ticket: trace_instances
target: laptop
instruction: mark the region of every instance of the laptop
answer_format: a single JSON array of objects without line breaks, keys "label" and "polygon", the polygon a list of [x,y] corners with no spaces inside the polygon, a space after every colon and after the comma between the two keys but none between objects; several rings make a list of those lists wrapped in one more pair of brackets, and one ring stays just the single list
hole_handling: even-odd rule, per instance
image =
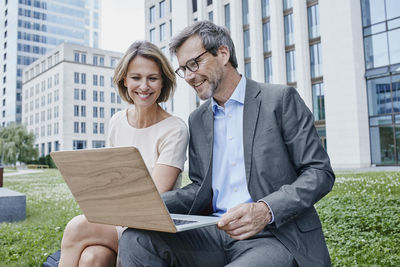
[{"label": "laptop", "polygon": [[216,224],[220,218],[213,216],[202,216],[175,214],[170,214],[157,189],[137,148],[131,147],[120,147],[51,152],[50,154],[60,172],[78,204],[89,222],[129,227],[133,228],[173,233]]}]

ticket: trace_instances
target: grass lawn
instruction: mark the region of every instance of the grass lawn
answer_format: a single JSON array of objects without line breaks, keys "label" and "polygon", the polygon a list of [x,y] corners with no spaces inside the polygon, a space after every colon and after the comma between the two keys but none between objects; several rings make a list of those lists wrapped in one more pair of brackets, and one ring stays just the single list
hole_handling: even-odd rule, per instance
[{"label": "grass lawn", "polygon": [[[373,172],[369,173],[338,173],[337,178],[333,191],[316,205],[324,226],[325,235],[332,260],[333,266],[400,266],[400,173],[392,172]],[[40,266],[49,254],[59,249],[63,231],[66,224],[72,217],[80,213],[79,209],[57,170],[46,170],[40,173],[4,177],[4,186],[12,190],[25,193],[27,197],[27,218],[24,222],[12,223],[0,223],[0,267],[7,266]],[[185,177],[184,183],[189,182]]]}]

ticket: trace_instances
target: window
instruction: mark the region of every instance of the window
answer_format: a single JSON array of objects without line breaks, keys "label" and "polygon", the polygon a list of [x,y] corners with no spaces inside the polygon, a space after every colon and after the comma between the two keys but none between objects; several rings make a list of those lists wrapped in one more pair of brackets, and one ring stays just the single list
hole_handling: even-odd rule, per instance
[{"label": "window", "polygon": [[322,60],[321,45],[322,44],[318,43],[310,46],[310,57],[311,73],[311,77],[314,78],[322,76]]},{"label": "window", "polygon": [[317,84],[313,84],[312,87],[313,106],[313,110],[314,118],[316,121],[323,120],[325,120],[325,116],[324,99],[323,83],[319,83]]},{"label": "window", "polygon": [[284,17],[284,23],[285,41],[285,45],[287,46],[292,45],[294,44],[293,27],[293,23],[292,18],[293,14],[289,14],[285,16]]},{"label": "window", "polygon": [[160,25],[160,41],[164,41],[166,37],[165,31],[166,25],[165,27],[165,23],[164,23]]},{"label": "window", "polygon": [[105,141],[101,140],[93,140],[92,143],[92,148],[101,148],[105,147]]},{"label": "window", "polygon": [[78,52],[74,52],[74,62],[79,62],[80,58],[80,54]]},{"label": "window", "polygon": [[79,106],[78,105],[74,105],[74,116],[77,116],[75,117],[79,116]]},{"label": "window", "polygon": [[100,113],[100,118],[104,118],[104,107],[100,107],[99,109]]},{"label": "window", "polygon": [[86,133],[86,123],[85,122],[81,122],[81,133]]},{"label": "window", "polygon": [[93,91],[93,101],[96,102],[98,101],[98,91]]},{"label": "window", "polygon": [[87,141],[85,140],[73,140],[73,150],[86,149],[87,147]]},{"label": "window", "polygon": [[115,103],[115,93],[113,92],[111,92],[111,103]]},{"label": "window", "polygon": [[78,72],[74,72],[74,83],[79,83],[79,73]]},{"label": "window", "polygon": [[94,122],[93,125],[93,134],[98,134],[98,123]]},{"label": "window", "polygon": [[75,88],[74,91],[74,100],[79,100],[79,89]]},{"label": "window", "polygon": [[266,53],[271,51],[271,44],[270,27],[270,23],[268,22],[264,23],[263,24],[263,52]]},{"label": "window", "polygon": [[105,64],[104,57],[103,56],[99,56],[99,64],[100,66],[104,66]]},{"label": "window", "polygon": [[81,100],[85,101],[86,99],[86,89],[81,89]]},{"label": "window", "polygon": [[95,55],[93,57],[93,65],[98,65],[98,57],[99,56]]},{"label": "window", "polygon": [[197,0],[192,0],[192,9],[193,13],[197,12]]},{"label": "window", "polygon": [[243,25],[245,25],[249,24],[248,17],[249,11],[248,4],[248,0],[242,0],[242,15]]},{"label": "window", "polygon": [[93,117],[96,118],[98,117],[98,108],[97,107],[93,107]]},{"label": "window", "polygon": [[100,74],[99,79],[100,86],[104,87],[104,76],[101,75]]},{"label": "window", "polygon": [[262,18],[265,18],[270,16],[270,12],[269,8],[270,8],[269,4],[269,0],[261,0],[262,10]]},{"label": "window", "polygon": [[150,7],[149,12],[149,22],[152,23],[154,22],[155,18],[155,6],[151,6],[153,7]]},{"label": "window", "polygon": [[283,8],[284,10],[288,9],[293,8],[293,0],[283,0]]},{"label": "window", "polygon": [[117,95],[117,103],[120,104],[121,104],[121,99],[119,95]]},{"label": "window", "polygon": [[244,57],[246,58],[250,57],[250,41],[249,30],[245,30],[243,31],[244,47]]},{"label": "window", "polygon": [[264,77],[265,83],[271,83],[272,81],[272,62],[271,57],[268,57],[264,58]]},{"label": "window", "polygon": [[104,123],[99,123],[99,127],[100,129],[99,130],[100,134],[104,134]]},{"label": "window", "polygon": [[230,5],[229,3],[225,5],[224,6],[224,16],[225,22],[225,26],[230,32]]},{"label": "window", "polygon": [[74,122],[74,133],[79,133],[79,122]]},{"label": "window", "polygon": [[86,106],[81,106],[81,115],[82,117],[86,117]]},{"label": "window", "polygon": [[98,85],[98,75],[94,74],[93,77],[93,85],[96,86]]},{"label": "window", "polygon": [[104,102],[104,93],[105,92],[101,91],[99,93],[99,98],[100,102]]},{"label": "window", "polygon": [[287,81],[288,83],[292,83],[296,82],[295,71],[295,51],[293,50],[291,51],[286,52],[286,69]]},{"label": "window", "polygon": [[247,63],[245,63],[245,76],[249,78],[251,78],[251,63],[249,62]]},{"label": "window", "polygon": [[150,30],[150,42],[154,43],[155,41],[155,28],[151,29]]},{"label": "window", "polygon": [[213,11],[209,11],[211,12],[208,12],[208,20],[212,22],[213,22]]},{"label": "window", "polygon": [[86,54],[81,54],[81,63],[86,64]]},{"label": "window", "polygon": [[319,24],[320,26],[319,11],[319,4],[308,7],[308,24],[309,38],[311,39],[316,38],[320,36],[320,31]]},{"label": "window", "polygon": [[207,6],[214,4],[213,3],[213,1],[211,0],[207,0]]},{"label": "window", "polygon": [[110,113],[111,117],[115,114],[115,108],[111,108],[111,109]]},{"label": "window", "polygon": [[165,16],[165,0],[164,0],[160,2],[159,5],[159,17],[162,18]]},{"label": "window", "polygon": [[86,84],[86,75],[87,74],[83,73],[81,75],[81,84]]}]

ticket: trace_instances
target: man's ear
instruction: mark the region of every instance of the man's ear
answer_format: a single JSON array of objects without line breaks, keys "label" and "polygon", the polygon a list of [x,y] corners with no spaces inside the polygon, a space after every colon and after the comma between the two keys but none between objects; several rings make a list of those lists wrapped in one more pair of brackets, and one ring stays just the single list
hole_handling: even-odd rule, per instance
[{"label": "man's ear", "polygon": [[225,45],[221,45],[218,49],[217,54],[218,52],[218,55],[221,59],[223,63],[223,65],[225,65],[229,62],[230,54],[229,48]]}]

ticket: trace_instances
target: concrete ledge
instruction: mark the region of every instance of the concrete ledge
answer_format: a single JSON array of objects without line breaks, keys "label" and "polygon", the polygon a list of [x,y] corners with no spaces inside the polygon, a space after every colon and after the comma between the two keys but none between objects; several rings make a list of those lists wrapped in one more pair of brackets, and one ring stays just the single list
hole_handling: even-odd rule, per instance
[{"label": "concrete ledge", "polygon": [[11,222],[23,220],[26,218],[26,197],[24,194],[5,188],[0,188],[0,222]]}]

